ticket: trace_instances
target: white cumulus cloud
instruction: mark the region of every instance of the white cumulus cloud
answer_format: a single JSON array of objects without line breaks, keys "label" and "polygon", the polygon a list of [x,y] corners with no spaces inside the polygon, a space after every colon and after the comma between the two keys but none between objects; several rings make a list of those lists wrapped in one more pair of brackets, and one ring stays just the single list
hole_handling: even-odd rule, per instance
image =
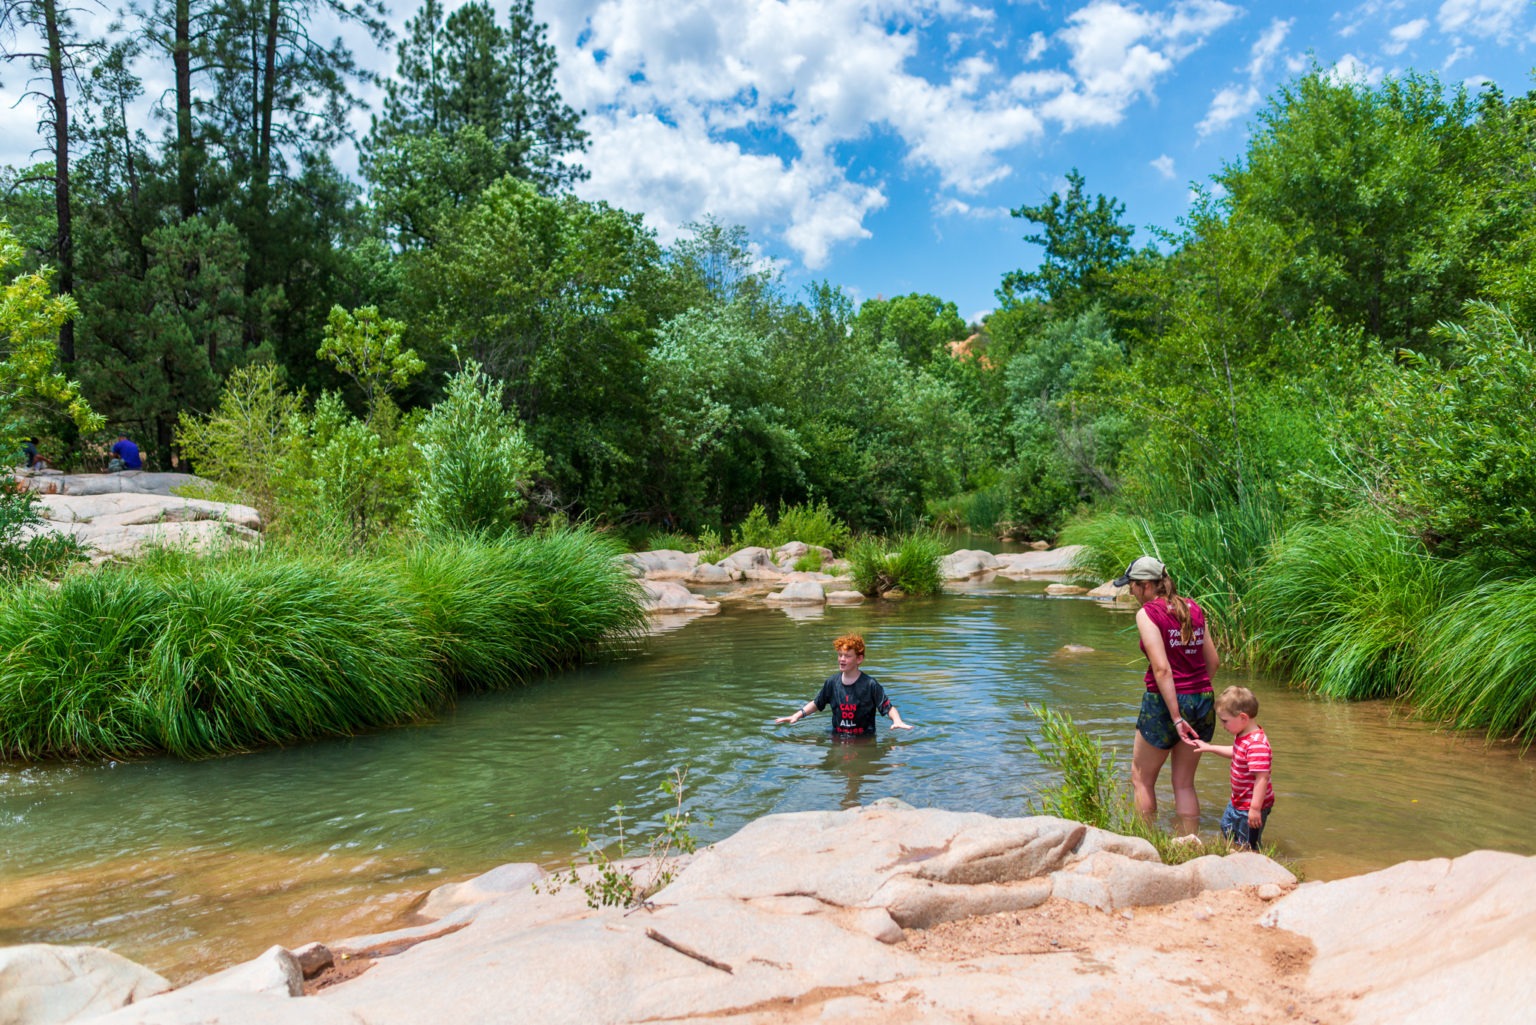
[{"label": "white cumulus cloud", "polygon": [[1171,180],[1175,178],[1174,162],[1171,156],[1163,154],[1148,163],[1164,178]]},{"label": "white cumulus cloud", "polygon": [[1441,31],[1450,34],[1466,34],[1496,38],[1502,41],[1508,40],[1528,5],[1527,0],[1446,0],[1439,8],[1437,20]]},{"label": "white cumulus cloud", "polygon": [[1419,18],[1393,27],[1389,32],[1390,41],[1382,46],[1385,53],[1392,54],[1398,54],[1404,51],[1409,43],[1419,39],[1431,24],[1427,18]]}]

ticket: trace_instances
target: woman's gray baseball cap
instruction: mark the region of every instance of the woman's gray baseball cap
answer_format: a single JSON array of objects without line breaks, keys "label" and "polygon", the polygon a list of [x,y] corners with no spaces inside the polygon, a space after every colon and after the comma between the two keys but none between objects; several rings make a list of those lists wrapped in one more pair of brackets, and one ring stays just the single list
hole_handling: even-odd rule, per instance
[{"label": "woman's gray baseball cap", "polygon": [[1167,575],[1166,567],[1163,562],[1151,556],[1141,556],[1133,561],[1122,575],[1112,582],[1115,587],[1126,586],[1131,580],[1160,580]]}]

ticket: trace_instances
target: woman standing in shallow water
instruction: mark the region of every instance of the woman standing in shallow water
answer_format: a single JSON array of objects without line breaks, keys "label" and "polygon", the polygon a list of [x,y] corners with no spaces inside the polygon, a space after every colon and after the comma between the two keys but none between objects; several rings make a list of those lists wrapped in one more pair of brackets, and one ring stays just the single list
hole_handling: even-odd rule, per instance
[{"label": "woman standing in shallow water", "polygon": [[1132,781],[1137,810],[1150,824],[1157,809],[1155,787],[1160,770],[1172,751],[1172,781],[1176,811],[1182,834],[1194,833],[1198,827],[1198,798],[1193,784],[1200,753],[1183,742],[1195,736],[1209,743],[1214,733],[1215,716],[1212,680],[1220,661],[1206,630],[1204,613],[1194,601],[1179,597],[1163,562],[1148,555],[1134,560],[1114,585],[1129,586],[1132,597],[1141,605],[1136,618],[1141,647],[1149,662],[1133,748]]}]

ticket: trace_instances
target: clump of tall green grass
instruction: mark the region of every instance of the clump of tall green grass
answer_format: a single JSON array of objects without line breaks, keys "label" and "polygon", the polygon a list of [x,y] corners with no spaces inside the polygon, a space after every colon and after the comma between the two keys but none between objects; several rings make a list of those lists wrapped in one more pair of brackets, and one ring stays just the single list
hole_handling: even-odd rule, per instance
[{"label": "clump of tall green grass", "polygon": [[856,589],[868,595],[882,595],[895,588],[914,596],[937,594],[942,588],[942,562],[945,552],[942,542],[935,534],[920,532],[889,540],[873,536],[859,537],[849,546],[847,556],[851,564],[851,575]]},{"label": "clump of tall green grass", "polygon": [[1247,602],[1254,653],[1271,664],[1287,669],[1306,686],[1328,696],[1354,699],[1393,696],[1403,692],[1411,682],[1420,633],[1455,587],[1457,574],[1451,564],[1433,557],[1418,539],[1408,535],[1383,514],[1362,511],[1337,520],[1294,527],[1279,540],[1255,582]]},{"label": "clump of tall green grass", "polygon": [[1101,514],[1069,524],[1062,533],[1061,543],[1084,545],[1075,567],[1101,581],[1118,576],[1132,560],[1142,555],[1154,555],[1167,565],[1180,594],[1196,600],[1205,612],[1213,640],[1228,651],[1243,649],[1248,625],[1242,612],[1245,599],[1272,544],[1283,533],[1283,505],[1277,496],[1260,494],[1222,504],[1214,502],[1206,511],[1158,510],[1144,516],[1121,513]]},{"label": "clump of tall green grass", "polygon": [[1417,638],[1411,695],[1423,714],[1446,721],[1458,728],[1483,728],[1494,734],[1513,737],[1527,747],[1536,739],[1536,579],[1492,581],[1467,591],[1445,604],[1430,609]]},{"label": "clump of tall green grass", "polygon": [[57,588],[32,583],[11,591],[0,603],[0,756],[25,758],[121,756],[157,752],[194,757],[328,736],[418,720],[449,702],[456,689],[500,688],[587,656],[606,637],[635,630],[644,619],[636,584],[617,566],[617,544],[583,528],[529,537],[437,539],[394,559],[338,559],[274,550],[200,558],[172,551],[155,553],[138,565],[68,575]]},{"label": "clump of tall green grass", "polygon": [[930,521],[939,529],[964,529],[975,533],[990,534],[995,532],[1008,514],[1008,496],[1005,487],[994,485],[945,498],[929,501],[926,511]]},{"label": "clump of tall green grass", "polygon": [[635,633],[645,621],[639,585],[619,564],[622,543],[586,528],[573,528],[532,536],[512,536],[487,540],[457,537],[426,543],[405,555],[402,579],[420,607],[421,625],[449,680],[461,690],[497,689],[521,683],[534,675],[578,662],[603,640]]},{"label": "clump of tall green grass", "polygon": [[736,545],[775,548],[791,541],[827,548],[835,553],[845,552],[851,540],[851,530],[823,500],[816,503],[781,506],[777,519],[771,521],[766,509],[760,504],[755,505],[736,528]]},{"label": "clump of tall green grass", "polygon": [[[1179,841],[1170,831],[1145,821],[1136,810],[1127,776],[1101,742],[1081,729],[1070,716],[1043,706],[1029,707],[1039,725],[1039,737],[1025,738],[1030,751],[1061,774],[1059,781],[1038,793],[1030,803],[1030,812],[1067,819],[1115,833],[1140,837],[1152,843],[1164,864],[1178,864],[1203,855],[1232,853],[1236,848],[1221,834],[1197,844]],[[1266,848],[1265,853],[1274,858],[1274,848]]]}]

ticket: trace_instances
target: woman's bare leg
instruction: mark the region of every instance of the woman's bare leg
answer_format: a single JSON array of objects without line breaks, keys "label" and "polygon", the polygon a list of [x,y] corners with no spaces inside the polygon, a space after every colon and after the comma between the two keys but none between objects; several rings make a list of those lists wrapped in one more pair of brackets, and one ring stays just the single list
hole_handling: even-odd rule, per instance
[{"label": "woman's bare leg", "polygon": [[1176,813],[1179,819],[1180,835],[1196,833],[1198,829],[1199,815],[1198,797],[1194,785],[1195,774],[1201,753],[1181,742],[1172,748],[1172,764],[1171,773]]},{"label": "woman's bare leg", "polygon": [[1138,730],[1134,736],[1132,771],[1133,791],[1137,810],[1148,824],[1153,823],[1157,807],[1155,786],[1160,771],[1170,752],[1156,747],[1147,741]]}]

